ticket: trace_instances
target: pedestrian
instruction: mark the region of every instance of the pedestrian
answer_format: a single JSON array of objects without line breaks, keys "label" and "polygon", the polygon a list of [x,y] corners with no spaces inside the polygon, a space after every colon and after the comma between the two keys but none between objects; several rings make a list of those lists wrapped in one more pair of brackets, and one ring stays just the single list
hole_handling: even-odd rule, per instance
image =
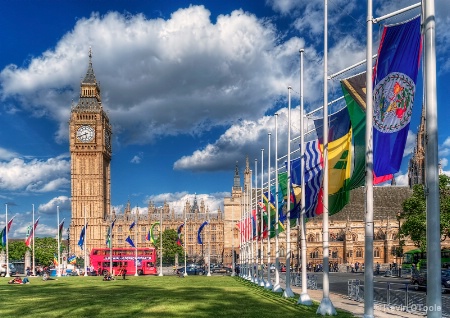
[{"label": "pedestrian", "polygon": [[124,277],[126,277],[127,269],[126,268],[122,268],[122,274],[123,280],[127,279]]},{"label": "pedestrian", "polygon": [[376,267],[376,274],[379,275],[380,273],[380,266],[379,262],[377,262]]}]

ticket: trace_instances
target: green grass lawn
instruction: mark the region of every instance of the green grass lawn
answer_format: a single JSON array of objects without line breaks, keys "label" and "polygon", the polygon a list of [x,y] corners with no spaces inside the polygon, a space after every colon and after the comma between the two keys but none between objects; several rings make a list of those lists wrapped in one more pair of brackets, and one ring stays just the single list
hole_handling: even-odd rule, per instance
[{"label": "green grass lawn", "polygon": [[[30,278],[31,283],[24,285],[8,285],[8,278],[0,278],[0,318],[45,317],[107,317],[112,318],[125,317],[227,317],[237,318],[244,317],[269,318],[288,317],[321,317],[315,314],[319,303],[309,307],[297,305],[298,295],[294,298],[286,299],[279,294],[273,293],[240,278],[227,276],[190,276],[183,278],[172,276],[151,276],[129,277],[125,280],[102,281],[102,277],[87,277],[66,277],[45,281],[40,278]],[[338,311],[338,317],[353,317],[349,313]]]}]

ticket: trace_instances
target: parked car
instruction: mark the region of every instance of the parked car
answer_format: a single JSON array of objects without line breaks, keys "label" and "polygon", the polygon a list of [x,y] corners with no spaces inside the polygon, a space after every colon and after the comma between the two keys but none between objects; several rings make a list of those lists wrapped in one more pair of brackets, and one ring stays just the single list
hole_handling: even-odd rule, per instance
[{"label": "parked car", "polygon": [[[426,289],[427,285],[427,272],[428,271],[425,270],[421,271],[417,271],[413,272],[410,279],[411,283],[413,286],[414,290],[425,289]],[[442,269],[441,272],[441,283],[442,293],[450,292],[450,270],[446,269]]]},{"label": "parked car", "polygon": [[[2,263],[0,267],[0,277],[2,277],[6,276],[6,263]],[[12,263],[9,263],[9,272],[10,276],[12,276],[16,275],[17,270],[16,269]]]},{"label": "parked car", "polygon": [[217,267],[211,268],[211,273],[223,273],[228,274],[232,272],[232,268],[223,266],[219,266],[221,267]]},{"label": "parked car", "polygon": [[[204,275],[205,273],[204,269],[200,267],[196,266],[188,266],[187,265],[186,270],[187,275]],[[177,269],[177,274],[182,275],[184,275],[185,269],[185,267],[181,267]]]}]

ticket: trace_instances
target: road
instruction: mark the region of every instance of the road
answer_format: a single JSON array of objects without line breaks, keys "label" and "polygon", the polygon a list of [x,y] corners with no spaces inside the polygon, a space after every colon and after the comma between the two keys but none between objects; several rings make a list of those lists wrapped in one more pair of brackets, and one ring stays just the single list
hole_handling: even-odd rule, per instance
[{"label": "road", "polygon": [[[375,303],[386,304],[388,303],[393,306],[404,306],[408,303],[408,307],[414,311],[421,312],[423,307],[426,306],[426,290],[415,291],[410,283],[408,278],[390,277],[385,277],[382,275],[374,275],[374,299]],[[329,289],[331,293],[340,294],[345,296],[349,296],[349,281],[354,280],[359,280],[360,287],[359,290],[359,301],[363,301],[364,293],[364,272],[354,273],[329,272]],[[442,311],[443,317],[450,317],[450,291],[442,295]],[[323,277],[323,272],[309,273],[308,274],[317,276],[317,281],[318,289],[322,289]],[[282,273],[280,276],[284,283],[285,273]]]}]

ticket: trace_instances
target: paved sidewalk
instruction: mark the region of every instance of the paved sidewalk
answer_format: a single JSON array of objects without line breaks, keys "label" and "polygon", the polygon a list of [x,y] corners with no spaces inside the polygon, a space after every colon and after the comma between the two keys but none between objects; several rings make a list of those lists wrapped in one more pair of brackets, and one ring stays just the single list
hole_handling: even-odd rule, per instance
[{"label": "paved sidewalk", "polygon": [[[335,308],[347,311],[353,313],[357,317],[364,317],[364,303],[351,300],[346,297],[342,295],[330,293],[329,297],[332,303]],[[409,318],[426,317],[426,313],[417,313],[415,314],[407,312],[402,311],[398,308],[388,308],[387,306],[380,304],[374,304],[374,318],[392,318],[392,317]],[[323,290],[308,290],[308,294],[312,300],[320,303],[323,297]],[[301,287],[291,286],[292,291],[298,294],[301,294]]]},{"label": "paved sidewalk", "polygon": [[[351,313],[356,317],[364,317],[364,301],[360,302],[350,299],[345,295],[330,292],[329,297],[334,307],[341,310],[347,311]],[[407,318],[413,318],[426,317],[426,312],[405,312],[401,308],[393,306],[390,307],[385,304],[378,304],[374,303],[374,318],[390,318],[394,317]],[[321,289],[314,290],[308,289],[308,294],[313,301],[320,303],[323,298],[323,290]],[[292,291],[297,294],[301,294],[302,288],[298,286],[291,285]],[[280,287],[284,288],[284,282],[282,282]]]}]

